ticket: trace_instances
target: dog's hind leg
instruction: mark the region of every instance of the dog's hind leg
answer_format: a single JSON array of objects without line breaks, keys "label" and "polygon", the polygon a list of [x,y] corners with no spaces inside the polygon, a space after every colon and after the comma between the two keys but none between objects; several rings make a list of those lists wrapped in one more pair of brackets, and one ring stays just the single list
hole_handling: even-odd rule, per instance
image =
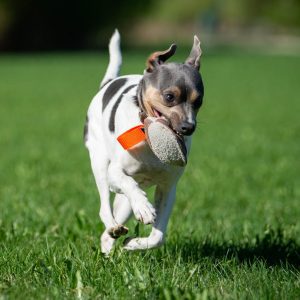
[{"label": "dog's hind leg", "polygon": [[130,217],[132,213],[132,208],[130,202],[127,197],[123,194],[116,194],[114,201],[114,205],[113,214],[115,219],[118,224],[125,224]]},{"label": "dog's hind leg", "polygon": [[114,201],[114,205],[113,214],[114,219],[118,225],[111,228],[108,228],[108,233],[112,238],[116,239],[123,235],[126,235],[128,231],[128,228],[123,225],[129,218],[132,212],[132,209],[129,201],[124,195],[116,193]]},{"label": "dog's hind leg", "polygon": [[[124,195],[120,194],[116,194],[115,196],[114,203],[114,211],[113,213],[115,221],[119,224],[125,224],[131,215],[132,211],[132,209],[129,201]],[[122,225],[117,225],[119,226],[113,228],[115,229],[114,233],[110,232],[108,231],[110,230],[105,230],[101,237],[101,248],[103,253],[108,254],[111,250],[112,249],[117,238],[122,235],[127,233],[128,229]]]},{"label": "dog's hind leg", "polygon": [[149,237],[143,238],[129,238],[125,240],[125,244],[124,248],[127,250],[140,250],[153,248],[158,247],[164,242],[166,229],[172,208],[174,203],[176,191],[176,183],[168,190],[164,188],[157,187],[155,194],[155,204],[157,215],[155,222],[153,225],[152,230]]},{"label": "dog's hind leg", "polygon": [[106,229],[105,230],[101,237],[101,246],[102,252],[108,254],[112,247],[114,242],[114,238],[127,233],[128,229],[123,226],[118,224],[118,222],[114,219],[111,207],[110,200],[110,195],[109,186],[107,178],[107,171],[109,163],[108,159],[104,157],[104,153],[99,153],[99,147],[92,147],[90,144],[89,149],[92,168],[96,183],[100,196],[100,208],[99,215],[101,220],[104,224]]},{"label": "dog's hind leg", "polygon": [[113,217],[110,202],[110,194],[108,182],[107,177],[107,169],[109,164],[109,160],[105,158],[99,153],[97,153],[98,146],[94,151],[90,146],[89,150],[90,154],[91,164],[97,187],[100,195],[100,208],[99,215],[106,228],[110,228],[116,226],[117,224]]}]

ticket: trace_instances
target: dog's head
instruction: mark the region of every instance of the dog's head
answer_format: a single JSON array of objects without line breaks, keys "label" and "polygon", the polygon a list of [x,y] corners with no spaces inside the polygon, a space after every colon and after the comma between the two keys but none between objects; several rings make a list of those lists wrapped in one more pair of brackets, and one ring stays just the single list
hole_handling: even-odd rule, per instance
[{"label": "dog's head", "polygon": [[193,47],[190,54],[184,63],[166,63],[164,62],[176,52],[176,45],[172,44],[168,50],[154,53],[147,59],[147,66],[140,88],[140,104],[146,115],[157,117],[161,115],[168,119],[174,131],[182,135],[191,135],[194,131],[196,127],[196,117],[203,100],[204,88],[200,73],[199,75],[201,51],[199,39],[195,35]]}]

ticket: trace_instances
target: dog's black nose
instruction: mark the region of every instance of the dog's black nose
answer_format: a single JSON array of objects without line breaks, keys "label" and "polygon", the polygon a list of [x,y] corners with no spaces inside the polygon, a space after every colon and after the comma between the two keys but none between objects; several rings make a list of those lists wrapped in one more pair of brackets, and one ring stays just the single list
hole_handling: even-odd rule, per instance
[{"label": "dog's black nose", "polygon": [[181,133],[184,135],[190,135],[194,132],[195,128],[195,124],[193,123],[186,122],[182,122],[180,128]]}]

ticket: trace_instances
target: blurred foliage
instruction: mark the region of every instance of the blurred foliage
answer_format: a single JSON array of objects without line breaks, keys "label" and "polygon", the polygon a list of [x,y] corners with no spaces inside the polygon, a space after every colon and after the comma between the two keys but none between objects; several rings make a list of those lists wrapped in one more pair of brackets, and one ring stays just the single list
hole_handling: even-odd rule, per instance
[{"label": "blurred foliage", "polygon": [[221,22],[231,23],[235,25],[251,25],[256,22],[263,21],[284,26],[300,26],[300,0],[266,0],[262,1],[258,0],[229,0],[225,1],[219,0],[204,0],[200,1],[194,0],[185,0],[184,2],[181,0],[160,0],[154,8],[152,17],[175,22],[182,21],[187,21],[196,18],[200,18],[204,15],[217,15]]},{"label": "blurred foliage", "polygon": [[257,26],[269,28],[300,28],[300,0],[229,0],[225,1],[217,0],[159,0],[150,0],[146,1],[132,0],[123,1],[119,0],[106,1],[100,0],[91,0],[87,1],[79,0],[67,0],[63,1],[53,0],[0,0],[0,50],[25,50],[74,49],[89,48],[105,44],[114,27],[121,27],[123,32],[130,32],[143,18],[154,24],[158,21],[163,21],[171,26],[175,24],[180,25],[183,21],[201,25],[208,30],[218,30],[219,26],[242,27]]},{"label": "blurred foliage", "polygon": [[[226,0],[227,5],[223,5],[223,12],[228,18],[232,18],[236,21],[242,24],[247,24],[259,21],[273,24],[277,24],[283,26],[300,26],[300,0],[266,0],[262,1],[256,0]],[[217,2],[222,3],[221,0]]]}]

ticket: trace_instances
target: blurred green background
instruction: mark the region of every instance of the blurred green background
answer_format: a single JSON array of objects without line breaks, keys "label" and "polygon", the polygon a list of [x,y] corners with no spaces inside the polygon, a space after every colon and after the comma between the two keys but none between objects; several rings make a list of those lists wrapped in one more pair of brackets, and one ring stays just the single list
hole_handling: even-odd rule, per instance
[{"label": "blurred green background", "polygon": [[0,0],[0,50],[8,51],[70,49],[92,49],[105,46],[108,38],[115,27],[120,28],[127,45],[151,45],[171,40],[189,42],[191,32],[201,32],[201,36],[207,36],[206,41],[212,44],[219,43],[259,43],[297,44],[299,34],[300,18],[300,0],[267,0],[263,1],[253,0],[205,0],[201,1],[195,0],[149,0],[145,1],[133,0],[124,1],[120,0],[105,1],[93,0],[86,1],[78,0],[67,0],[63,1],[53,0]]}]

